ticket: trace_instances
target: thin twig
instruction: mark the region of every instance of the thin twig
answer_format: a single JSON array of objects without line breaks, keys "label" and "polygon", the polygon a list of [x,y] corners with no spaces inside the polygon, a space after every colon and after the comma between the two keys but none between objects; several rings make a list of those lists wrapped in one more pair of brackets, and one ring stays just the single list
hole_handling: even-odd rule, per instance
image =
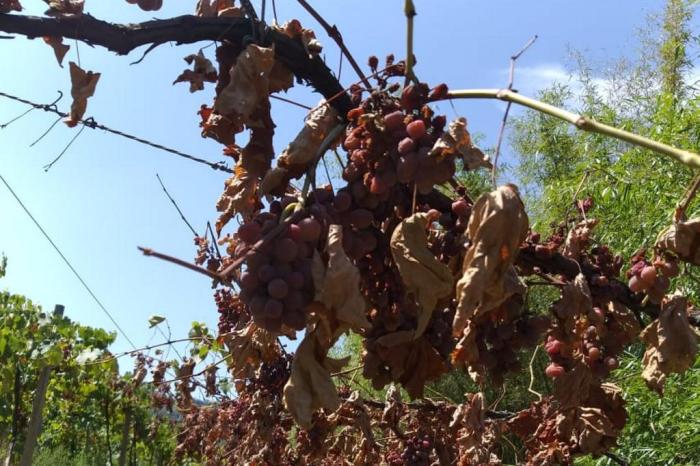
[{"label": "thin twig", "polygon": [[676,221],[682,221],[686,220],[686,211],[695,196],[697,191],[700,186],[700,174],[698,174],[693,181],[689,187],[686,191],[683,197],[679,202],[673,216]]},{"label": "thin twig", "polygon": [[370,88],[372,87],[363,72],[346,46],[342,38],[342,35],[335,25],[331,26],[306,0],[297,0],[300,5],[322,26],[330,38],[331,37],[339,47],[342,53],[348,60],[351,65],[366,87]]},{"label": "thin twig", "polygon": [[581,179],[574,193],[572,201],[568,206],[564,214],[564,220],[566,221],[571,210],[572,206],[576,204],[576,200],[584,184],[588,178],[590,174],[590,170],[585,170],[584,174]]},{"label": "thin twig", "polygon": [[418,84],[418,81],[413,71],[414,65],[413,41],[414,27],[414,17],[417,15],[415,6],[412,0],[405,0],[404,11],[407,22],[407,29],[406,33],[407,39],[406,74],[405,75],[405,86],[411,81]]},{"label": "thin twig", "polygon": [[225,281],[222,276],[205,268],[196,265],[181,259],[157,252],[151,249],[138,246],[137,248],[146,256],[150,256],[176,264],[207,276],[218,281]]},{"label": "thin twig", "polygon": [[529,365],[530,381],[528,387],[528,391],[533,394],[537,396],[540,401],[543,398],[541,394],[533,390],[534,378],[533,363],[534,365],[535,358],[539,349],[540,345],[537,345],[534,350]]},{"label": "thin twig", "polygon": [[[492,183],[494,188],[496,187],[497,183],[498,160],[508,118],[512,103],[508,102],[502,119],[498,135],[497,142],[494,154],[494,158],[492,166]],[[510,61],[509,80],[507,89],[512,90],[514,81],[515,64],[518,58],[537,40],[538,36],[534,35],[523,47],[520,51],[510,57]]]},{"label": "thin twig", "polygon": [[55,159],[48,164],[43,167],[45,172],[48,172],[56,162],[58,162],[61,158],[68,150],[80,135],[81,135],[85,128],[85,126],[82,126]]},{"label": "thin twig", "polygon": [[349,374],[359,370],[363,368],[365,366],[363,365],[358,365],[358,366],[342,371],[334,373],[331,374],[331,377],[334,377]]},{"label": "thin twig", "polygon": [[311,111],[312,107],[306,105],[283,97],[272,94],[268,96],[273,99],[279,100],[305,109]]},{"label": "thin twig", "polygon": [[[215,367],[228,360],[233,356],[233,353],[230,353],[225,356],[219,360],[206,366],[204,369],[198,372],[183,376],[172,378],[174,379],[164,380],[157,384],[166,384],[200,376],[204,374],[209,368]],[[154,383],[152,380],[147,382],[143,382],[146,384]]]},{"label": "thin twig", "polygon": [[170,194],[164,185],[158,173],[156,173],[156,177],[160,185],[164,192],[179,214],[181,218],[196,238],[200,236],[199,235],[186,218],[183,213],[174,199]]},{"label": "thin twig", "polygon": [[552,116],[572,124],[581,130],[606,135],[626,142],[670,157],[685,165],[696,169],[700,168],[700,155],[696,153],[671,146],[636,134],[601,123],[591,118],[562,109],[538,100],[527,97],[507,89],[466,89],[448,92],[446,99],[497,99],[518,104]]},{"label": "thin twig", "polygon": [[0,124],[0,129],[4,129],[5,128],[14,122],[20,119],[35,109],[33,106],[19,115],[13,118],[7,122],[3,124]]}]

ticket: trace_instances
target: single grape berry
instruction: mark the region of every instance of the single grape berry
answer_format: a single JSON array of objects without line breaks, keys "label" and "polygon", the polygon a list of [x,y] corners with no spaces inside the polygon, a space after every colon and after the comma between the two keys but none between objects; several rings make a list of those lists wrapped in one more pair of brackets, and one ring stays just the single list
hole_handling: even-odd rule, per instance
[{"label": "single grape berry", "polygon": [[469,205],[465,199],[460,199],[453,202],[451,207],[452,211],[456,216],[461,217],[466,217],[469,213]]},{"label": "single grape berry", "polygon": [[593,361],[595,361],[599,359],[601,355],[601,352],[599,348],[594,346],[595,347],[591,347],[588,351],[588,357]]},{"label": "single grape berry", "polygon": [[276,275],[276,271],[273,266],[269,264],[265,264],[258,269],[257,278],[262,282],[266,283],[273,279]]},{"label": "single grape berry", "polygon": [[388,132],[392,132],[402,127],[403,125],[404,113],[398,110],[384,116],[384,121],[385,127]]},{"label": "single grape berry", "polygon": [[565,373],[565,369],[561,365],[554,363],[550,363],[545,370],[545,373],[548,377],[553,378],[559,377]]},{"label": "single grape berry", "polygon": [[263,315],[267,318],[273,318],[271,319],[277,318],[281,316],[284,309],[283,303],[276,299],[268,299],[264,307]]},{"label": "single grape berry", "polygon": [[288,290],[289,292],[289,287],[286,281],[280,278],[275,278],[268,283],[267,289],[268,293],[272,298],[281,299],[287,296]]},{"label": "single grape berry", "polygon": [[333,205],[338,212],[343,212],[347,210],[351,206],[352,200],[352,196],[348,192],[344,190],[340,190],[336,195],[334,200]]},{"label": "single grape berry", "polygon": [[628,284],[629,288],[632,292],[637,293],[645,290],[650,287],[647,283],[637,276],[633,275],[629,280]]},{"label": "single grape berry", "polygon": [[312,242],[317,242],[321,234],[322,228],[320,223],[316,219],[312,218],[303,218],[298,224],[301,230],[301,234],[300,236],[303,241]]},{"label": "single grape berry", "polygon": [[[297,257],[298,249],[296,242],[291,238],[284,238],[277,241],[274,246],[274,255],[277,260],[283,263],[287,263],[293,261]],[[303,237],[303,227],[301,236]]]},{"label": "single grape berry", "polygon": [[412,139],[417,140],[421,138],[426,134],[426,130],[425,123],[421,120],[416,120],[406,125],[406,130],[408,134]]},{"label": "single grape berry", "polygon": [[364,209],[357,209],[350,212],[349,216],[349,220],[352,226],[358,229],[363,229],[369,227],[373,221],[374,217],[371,211]]},{"label": "single grape berry", "polygon": [[654,285],[656,280],[657,274],[656,270],[654,266],[647,266],[643,268],[640,274],[640,278],[646,283],[650,286]]},{"label": "single grape berry", "polygon": [[246,271],[241,273],[240,280],[241,288],[249,291],[253,291],[257,287],[259,283],[258,278],[256,274]]},{"label": "single grape berry", "polygon": [[261,235],[261,225],[254,221],[250,221],[240,226],[237,232],[239,239],[245,243],[252,244],[256,242],[260,239]]},{"label": "single grape berry", "polygon": [[408,137],[401,140],[398,144],[398,151],[400,155],[405,155],[415,150],[416,144],[414,140]]}]

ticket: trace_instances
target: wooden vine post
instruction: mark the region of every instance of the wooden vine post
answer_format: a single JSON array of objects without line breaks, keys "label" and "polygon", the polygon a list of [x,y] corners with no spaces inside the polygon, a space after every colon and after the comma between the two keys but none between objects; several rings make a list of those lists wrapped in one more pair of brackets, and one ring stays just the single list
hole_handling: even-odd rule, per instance
[{"label": "wooden vine post", "polygon": [[[37,441],[42,429],[43,417],[43,410],[52,367],[48,364],[41,368],[32,405],[32,411],[25,439],[22,456],[19,465],[22,466],[31,466],[32,460]],[[65,309],[63,305],[56,305],[53,312],[54,317],[62,317]]]}]

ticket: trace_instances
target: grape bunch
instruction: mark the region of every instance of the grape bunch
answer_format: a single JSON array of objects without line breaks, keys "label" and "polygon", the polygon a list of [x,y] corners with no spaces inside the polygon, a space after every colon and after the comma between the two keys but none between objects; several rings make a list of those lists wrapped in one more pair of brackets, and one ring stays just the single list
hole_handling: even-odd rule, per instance
[{"label": "grape bunch", "polygon": [[239,327],[239,324],[243,324],[250,320],[250,316],[246,307],[238,295],[233,292],[230,288],[224,287],[216,290],[214,294],[215,300],[219,314],[218,329],[220,334],[227,334]]},{"label": "grape bunch", "polygon": [[640,251],[631,258],[632,266],[627,272],[628,284],[630,290],[635,293],[640,293],[644,292],[648,295],[649,300],[657,304],[660,303],[670,286],[670,279],[676,277],[680,273],[679,266],[677,259],[666,255],[660,255],[655,257],[652,263],[646,260],[645,255],[645,251]]},{"label": "grape bunch", "polygon": [[247,305],[254,322],[271,332],[279,332],[283,325],[291,329],[300,330],[304,328],[306,321],[305,307],[313,300],[314,288],[311,271],[311,260],[313,252],[321,237],[323,229],[321,222],[312,216],[307,216],[297,221],[282,226],[283,230],[272,240],[256,246],[262,236],[281,226],[281,217],[295,207],[293,199],[289,198],[283,203],[275,200],[270,206],[269,212],[263,212],[240,226],[237,235],[240,248],[253,248],[253,252],[248,255],[239,278],[241,289],[240,299]]},{"label": "grape bunch", "polygon": [[428,466],[431,464],[430,457],[433,447],[432,440],[429,435],[416,434],[416,435],[406,439],[404,449],[401,455],[402,464],[408,466]]}]

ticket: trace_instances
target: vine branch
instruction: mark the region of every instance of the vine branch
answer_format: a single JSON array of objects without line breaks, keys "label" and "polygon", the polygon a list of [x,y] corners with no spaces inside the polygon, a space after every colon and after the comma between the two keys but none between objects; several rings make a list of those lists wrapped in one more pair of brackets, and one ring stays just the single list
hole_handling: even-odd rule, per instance
[{"label": "vine branch", "polygon": [[683,164],[695,169],[700,168],[700,154],[678,148],[617,128],[598,122],[591,118],[562,109],[538,100],[527,97],[508,89],[466,89],[452,91],[448,93],[447,99],[497,99],[518,104],[563,120],[581,130],[601,134],[633,144],[670,157]]}]

